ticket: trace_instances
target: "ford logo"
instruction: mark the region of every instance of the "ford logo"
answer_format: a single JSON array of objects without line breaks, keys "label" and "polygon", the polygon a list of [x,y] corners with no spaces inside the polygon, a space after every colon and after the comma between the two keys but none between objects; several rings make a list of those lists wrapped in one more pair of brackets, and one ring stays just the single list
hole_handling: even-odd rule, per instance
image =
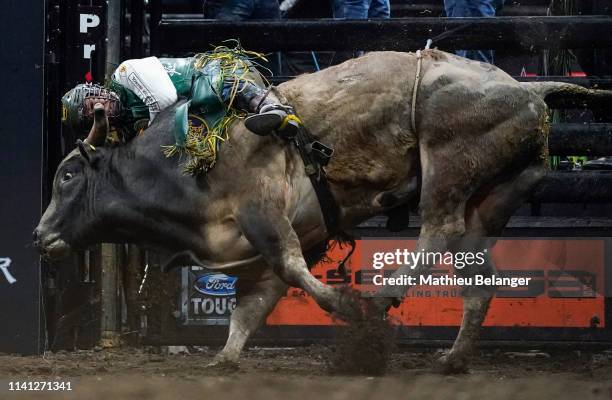
[{"label": "ford logo", "polygon": [[218,273],[214,273],[212,274],[206,274],[198,277],[194,283],[194,288],[199,292],[206,295],[219,296],[234,296],[236,292],[235,286],[236,287],[237,278]]}]

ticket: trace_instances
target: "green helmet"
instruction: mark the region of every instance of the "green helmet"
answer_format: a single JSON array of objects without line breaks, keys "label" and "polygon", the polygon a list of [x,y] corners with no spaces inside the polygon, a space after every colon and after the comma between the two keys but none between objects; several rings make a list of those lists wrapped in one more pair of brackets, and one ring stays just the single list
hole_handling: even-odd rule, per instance
[{"label": "green helmet", "polygon": [[118,95],[114,92],[96,84],[87,83],[85,84],[79,84],[64,95],[61,100],[62,104],[62,123],[66,124],[75,134],[79,135],[88,132],[92,125],[93,121],[93,108],[95,104],[102,103],[105,107],[107,116],[110,122],[115,119],[121,116],[122,111],[121,102]]}]

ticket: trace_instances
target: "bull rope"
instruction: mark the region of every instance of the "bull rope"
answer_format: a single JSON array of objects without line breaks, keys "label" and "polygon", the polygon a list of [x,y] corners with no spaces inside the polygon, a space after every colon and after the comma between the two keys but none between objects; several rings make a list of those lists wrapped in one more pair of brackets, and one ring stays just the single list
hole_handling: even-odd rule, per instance
[{"label": "bull rope", "polygon": [[[417,94],[420,81],[421,77],[422,61],[423,57],[421,50],[417,50],[416,54],[417,60],[417,65],[415,77],[415,81],[413,89],[411,107],[411,124],[413,132],[416,134],[416,106]],[[429,49],[432,43],[432,39],[428,39],[426,43],[425,50]]]}]

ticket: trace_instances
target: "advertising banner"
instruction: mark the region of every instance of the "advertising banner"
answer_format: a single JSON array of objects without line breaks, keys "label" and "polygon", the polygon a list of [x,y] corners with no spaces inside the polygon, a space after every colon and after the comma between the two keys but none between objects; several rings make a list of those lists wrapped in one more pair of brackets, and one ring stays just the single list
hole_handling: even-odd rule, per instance
[{"label": "advertising banner", "polygon": [[236,304],[236,284],[237,278],[232,277],[196,266],[184,267],[181,272],[182,287],[181,294],[181,315],[183,323],[187,325],[225,325],[229,324],[229,317]]},{"label": "advertising banner", "polygon": [[[506,239],[498,241],[491,251],[490,256],[496,266],[496,273],[492,276],[476,276],[472,282],[476,285],[496,284],[498,288],[483,326],[517,327],[605,328],[605,239]],[[409,287],[407,297],[400,306],[389,311],[395,323],[407,326],[460,326],[462,314],[461,293],[465,283],[454,265],[447,265],[443,262],[435,266]],[[333,286],[350,285],[366,297],[374,295],[380,289],[383,278],[391,276],[398,264],[390,264],[388,268],[375,268],[376,261],[387,255],[387,260],[407,262],[401,257],[415,251],[416,240],[381,239],[370,238],[357,241],[356,250],[346,264],[347,273],[344,277],[337,271],[338,264],[348,252],[349,248],[336,246],[327,253],[327,261],[317,264],[311,271],[320,281]],[[229,315],[235,304],[235,278],[196,267],[183,268],[182,312],[184,324],[227,324]],[[334,324],[333,318],[325,312],[302,289],[290,288],[267,319],[267,325],[318,326]],[[457,253],[454,260],[455,264],[460,263]]]}]

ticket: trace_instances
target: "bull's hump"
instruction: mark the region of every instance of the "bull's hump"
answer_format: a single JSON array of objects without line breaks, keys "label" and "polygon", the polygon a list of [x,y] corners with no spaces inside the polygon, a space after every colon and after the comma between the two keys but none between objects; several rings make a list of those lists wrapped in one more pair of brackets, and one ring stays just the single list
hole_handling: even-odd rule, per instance
[{"label": "bull's hump", "polygon": [[314,73],[302,75],[294,79],[281,84],[278,88],[289,104],[293,105],[299,111],[302,107],[311,108],[339,97],[348,97],[357,100],[362,93],[378,93],[383,94],[398,87],[408,90],[413,80],[416,62],[416,57],[413,53],[389,52],[373,52],[360,57]]}]

